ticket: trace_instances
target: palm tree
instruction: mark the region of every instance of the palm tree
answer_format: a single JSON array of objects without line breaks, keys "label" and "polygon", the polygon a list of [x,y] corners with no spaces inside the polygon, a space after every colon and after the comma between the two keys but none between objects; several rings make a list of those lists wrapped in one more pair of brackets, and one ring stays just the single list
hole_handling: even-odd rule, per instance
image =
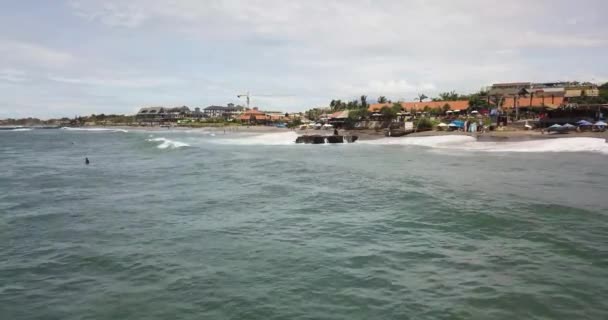
[{"label": "palm tree", "polygon": [[361,108],[363,109],[367,109],[368,105],[367,104],[367,96],[363,95],[360,98],[361,104]]},{"label": "palm tree", "polygon": [[424,94],[419,94],[417,98],[418,98],[419,102],[421,102],[429,97]]},{"label": "palm tree", "polygon": [[384,96],[380,96],[377,100],[377,102],[383,104],[387,103],[387,98]]},{"label": "palm tree", "polygon": [[[515,105],[516,111],[516,120],[519,120],[519,98],[524,97],[530,93],[524,88],[521,88],[517,94],[517,100]],[[514,97],[515,99],[515,96]],[[531,103],[531,100],[530,101]]]}]

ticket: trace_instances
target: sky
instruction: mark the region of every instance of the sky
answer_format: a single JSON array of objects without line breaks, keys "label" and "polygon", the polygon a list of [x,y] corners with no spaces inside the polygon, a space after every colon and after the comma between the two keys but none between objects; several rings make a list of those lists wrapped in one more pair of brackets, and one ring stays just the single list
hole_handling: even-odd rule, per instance
[{"label": "sky", "polygon": [[327,106],[332,99],[350,100],[366,94],[371,102],[381,95],[393,100],[412,101],[420,92],[432,97],[440,92],[455,90],[460,93],[471,93],[496,82],[527,81],[608,81],[608,20],[603,15],[608,9],[608,1],[602,0],[451,0],[306,0],[98,0],[0,0],[0,118],[31,116],[45,118],[106,113],[131,114],[145,106],[201,106],[246,103],[236,95],[250,91],[252,105],[268,110],[303,111],[310,108]]}]

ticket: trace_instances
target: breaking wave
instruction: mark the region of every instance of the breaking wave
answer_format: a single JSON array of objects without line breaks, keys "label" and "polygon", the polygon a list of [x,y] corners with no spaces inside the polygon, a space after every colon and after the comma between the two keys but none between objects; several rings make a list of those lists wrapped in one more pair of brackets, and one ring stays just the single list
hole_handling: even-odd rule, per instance
[{"label": "breaking wave", "polygon": [[9,131],[16,132],[20,132],[31,131],[34,129],[30,128],[17,128],[9,130]]},{"label": "breaking wave", "polygon": [[186,143],[169,139],[162,137],[158,138],[154,138],[148,139],[145,141],[152,142],[162,142],[156,147],[159,149],[175,149],[185,147],[189,147],[190,145]]},{"label": "breaking wave", "polygon": [[592,152],[608,154],[608,144],[605,139],[584,137],[542,139],[522,141],[478,141],[474,138],[469,136],[434,136],[430,137],[388,138],[369,141],[363,141],[364,144],[390,145],[421,146],[431,148],[455,150],[468,151],[491,152],[520,152],[525,153],[540,152]]},{"label": "breaking wave", "polygon": [[216,139],[212,141],[214,143],[232,145],[294,145],[298,134],[291,131],[289,132],[270,133],[255,135],[243,135],[239,137],[222,138]]},{"label": "breaking wave", "polygon": [[65,127],[60,128],[63,130],[74,131],[80,131],[99,132],[118,132],[127,133],[130,131],[123,129],[103,128],[79,128]]}]

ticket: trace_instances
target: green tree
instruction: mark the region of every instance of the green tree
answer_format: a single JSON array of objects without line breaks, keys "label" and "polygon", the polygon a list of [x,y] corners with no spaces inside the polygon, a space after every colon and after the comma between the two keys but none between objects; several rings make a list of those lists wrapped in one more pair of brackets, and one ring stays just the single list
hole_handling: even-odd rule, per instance
[{"label": "green tree", "polygon": [[472,94],[471,96],[470,94],[468,101],[468,105],[470,110],[477,110],[490,108],[486,98],[481,96],[478,94]]},{"label": "green tree", "polygon": [[494,95],[490,97],[492,106],[501,107],[504,105],[504,97],[501,95]]},{"label": "green tree", "polygon": [[450,101],[459,100],[459,96],[460,97],[453,89],[453,91],[447,92],[443,92],[439,94],[440,101]]},{"label": "green tree", "polygon": [[359,109],[360,107],[359,102],[358,100],[354,100],[347,103],[349,104],[346,105],[346,109],[351,110],[355,109]]},{"label": "green tree", "polygon": [[378,103],[383,103],[381,104],[387,103],[388,100],[387,99],[385,96],[380,96],[377,100]]},{"label": "green tree", "polygon": [[442,108],[443,113],[445,113],[451,109],[451,107],[449,103],[445,103]]},{"label": "green tree", "polygon": [[380,111],[380,112],[385,119],[389,119],[391,120],[396,118],[397,116],[397,112],[395,109],[395,108],[387,106],[383,106]]},{"label": "green tree", "polygon": [[429,99],[427,98],[429,97],[424,94],[418,94],[417,99],[418,97],[419,102],[421,102],[426,99]]},{"label": "green tree", "polygon": [[361,101],[360,108],[365,109],[367,109],[369,105],[368,105],[367,101],[367,97],[366,95],[362,95],[360,98],[360,103]]},{"label": "green tree", "polygon": [[356,109],[354,110],[350,110],[348,115],[348,119],[352,122],[361,121],[359,120],[365,119],[368,115],[368,111],[365,109]]}]

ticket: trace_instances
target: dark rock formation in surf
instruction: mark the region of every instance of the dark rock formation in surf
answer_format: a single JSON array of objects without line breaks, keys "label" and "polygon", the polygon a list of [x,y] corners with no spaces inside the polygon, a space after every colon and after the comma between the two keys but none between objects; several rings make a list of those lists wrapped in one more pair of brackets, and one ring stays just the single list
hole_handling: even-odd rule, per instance
[{"label": "dark rock formation in surf", "polygon": [[352,143],[359,139],[357,136],[347,136],[335,135],[331,136],[313,135],[304,135],[298,137],[295,142],[299,144],[303,143],[306,144],[322,144],[329,143],[333,144],[338,143]]}]

